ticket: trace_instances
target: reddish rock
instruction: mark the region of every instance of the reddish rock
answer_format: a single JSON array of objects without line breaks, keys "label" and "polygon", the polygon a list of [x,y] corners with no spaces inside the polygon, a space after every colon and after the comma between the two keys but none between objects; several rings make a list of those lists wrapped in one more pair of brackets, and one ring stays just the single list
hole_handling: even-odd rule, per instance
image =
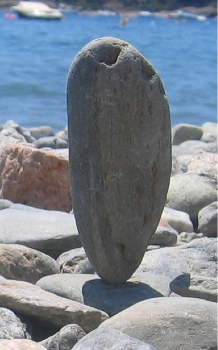
[{"label": "reddish rock", "polygon": [[1,148],[0,159],[0,198],[2,198],[43,209],[64,211],[69,212],[72,208],[70,190],[68,159],[52,151],[39,150],[26,145],[11,144]]},{"label": "reddish rock", "polygon": [[31,340],[23,339],[14,339],[10,340],[4,340],[0,342],[0,350],[47,350],[43,346]]}]

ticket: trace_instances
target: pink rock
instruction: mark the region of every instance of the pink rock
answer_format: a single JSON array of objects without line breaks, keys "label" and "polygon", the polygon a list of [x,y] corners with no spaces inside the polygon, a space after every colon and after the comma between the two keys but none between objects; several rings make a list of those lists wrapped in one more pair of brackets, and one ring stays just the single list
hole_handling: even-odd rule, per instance
[{"label": "pink rock", "polygon": [[27,145],[9,144],[1,149],[0,158],[0,198],[7,199],[16,202],[44,209],[53,210],[57,210],[69,212],[72,208],[70,190],[69,174],[68,159],[55,152],[36,149]]},{"label": "pink rock", "polygon": [[23,339],[13,339],[11,340],[4,340],[0,342],[0,350],[45,350],[45,348],[41,345],[31,340]]}]

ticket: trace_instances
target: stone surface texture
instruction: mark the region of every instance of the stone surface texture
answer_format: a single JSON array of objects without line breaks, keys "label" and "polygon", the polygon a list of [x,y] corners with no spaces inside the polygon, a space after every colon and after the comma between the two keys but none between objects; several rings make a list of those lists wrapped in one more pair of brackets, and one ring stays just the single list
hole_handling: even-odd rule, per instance
[{"label": "stone surface texture", "polygon": [[169,107],[163,86],[159,76],[150,63],[133,47],[128,43],[118,39],[105,37],[95,40],[90,43],[81,50],[73,62],[68,75],[67,92],[69,143],[70,153],[69,157],[74,211],[82,243],[90,260],[99,276],[111,283],[121,283],[127,280],[139,265],[149,240],[157,227],[164,205],[168,187],[171,170],[171,131]]},{"label": "stone surface texture", "polygon": [[27,145],[10,144],[1,149],[0,160],[0,198],[8,199],[12,201],[34,206],[40,208],[52,210],[57,210],[69,212],[72,208],[70,190],[69,171],[68,160],[56,153],[43,150],[36,149]]}]

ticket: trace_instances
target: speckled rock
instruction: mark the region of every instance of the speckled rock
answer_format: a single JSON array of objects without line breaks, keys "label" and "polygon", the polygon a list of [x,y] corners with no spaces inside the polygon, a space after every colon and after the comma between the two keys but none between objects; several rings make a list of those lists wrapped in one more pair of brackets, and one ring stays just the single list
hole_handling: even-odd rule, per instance
[{"label": "speckled rock", "polygon": [[69,212],[72,208],[70,190],[70,186],[68,162],[69,160],[55,153],[36,149],[28,146],[18,145],[8,145],[1,149],[0,160],[0,198],[8,199],[12,201],[34,206],[39,208],[64,211]]},{"label": "speckled rock", "polygon": [[46,350],[46,348],[39,344],[31,340],[21,339],[14,339],[12,340],[8,340],[0,341],[0,350]]},{"label": "speckled rock", "polygon": [[0,307],[0,345],[2,339],[11,339],[15,338],[20,339],[26,339],[24,338],[30,339],[31,337],[27,329],[29,327],[21,319],[21,318],[12,311],[3,307]]},{"label": "speckled rock", "polygon": [[101,38],[91,42],[80,51],[71,66],[68,77],[67,92],[69,142],[70,154],[69,158],[71,174],[72,193],[76,220],[83,245],[90,260],[100,277],[110,283],[121,283],[127,280],[139,265],[149,240],[157,226],[164,206],[171,170],[171,129],[169,107],[163,86],[159,76],[150,63],[133,47],[128,43],[115,38]]},{"label": "speckled rock", "polygon": [[44,346],[47,350],[72,350],[73,347],[78,341],[79,340],[86,335],[85,331],[79,326],[75,324],[70,324],[60,329],[60,331],[48,338],[40,342],[40,344]]},{"label": "speckled rock", "polygon": [[21,245],[15,244],[0,244],[0,275],[6,278],[20,280],[29,282],[34,283],[41,278],[47,275],[55,274],[59,272],[58,264],[49,256],[38,251]]}]

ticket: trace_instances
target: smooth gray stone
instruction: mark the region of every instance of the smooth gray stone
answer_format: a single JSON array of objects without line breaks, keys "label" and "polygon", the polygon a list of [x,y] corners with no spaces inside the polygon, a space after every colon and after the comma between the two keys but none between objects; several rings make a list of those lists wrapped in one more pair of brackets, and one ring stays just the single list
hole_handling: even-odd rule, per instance
[{"label": "smooth gray stone", "polygon": [[192,275],[185,273],[184,274],[180,275],[173,280],[170,284],[170,287],[172,291],[173,292],[180,295],[184,297],[191,297],[203,299],[214,302],[218,301],[217,300],[217,296],[218,292],[217,287],[217,277],[208,277],[204,276],[203,278],[199,275]]},{"label": "smooth gray stone", "polygon": [[32,136],[33,137],[36,139],[38,139],[44,137],[50,136],[54,136],[54,131],[52,127],[48,126],[44,125],[46,126],[41,126],[30,128],[28,129]]},{"label": "smooth gray stone", "polygon": [[58,295],[84,304],[101,310],[105,312],[110,316],[116,314],[134,304],[142,300],[170,295],[170,291],[169,287],[170,279],[165,278],[164,276],[146,273],[142,274],[138,274],[134,275],[125,283],[117,285],[108,284],[103,281],[96,275],[62,274],[47,276],[37,281],[37,286],[39,286],[45,290]]},{"label": "smooth gray stone", "polygon": [[48,137],[43,137],[36,140],[32,143],[36,146],[34,147],[41,148],[50,147],[54,149],[68,148],[68,142],[65,140],[61,138],[59,138],[55,136],[46,136]]},{"label": "smooth gray stone", "polygon": [[164,298],[157,298],[146,300],[136,304],[105,321],[99,328],[104,328],[111,327],[124,333],[130,336],[153,345],[159,350],[173,350],[177,349],[190,350],[215,350],[217,345],[217,331],[216,327],[217,315],[217,307],[216,303],[211,302],[201,299],[182,297],[166,297]]},{"label": "smooth gray stone", "polygon": [[110,327],[104,328],[106,329],[99,328],[95,330],[88,334],[79,341],[71,350],[91,350],[89,349],[98,350],[154,350],[156,349],[154,347],[144,342],[142,342],[119,331],[115,330]]},{"label": "smooth gray stone", "polygon": [[56,258],[65,251],[71,249],[76,248],[81,246],[81,244],[76,225],[74,215],[56,211],[51,211],[29,207],[30,206],[14,205],[12,207],[0,211],[0,243],[11,244],[21,244],[40,251],[51,256],[51,257]]},{"label": "smooth gray stone", "polygon": [[192,140],[200,140],[203,133],[203,131],[201,127],[189,124],[179,124],[174,127],[173,126],[172,135],[172,144],[174,145],[178,145],[185,141]]},{"label": "smooth gray stone", "polygon": [[208,205],[217,200],[216,180],[206,174],[198,174],[189,172],[184,174],[178,174],[171,177],[170,184],[167,196],[166,206],[180,211],[183,211],[189,214],[192,221],[196,224],[199,211],[204,207]]},{"label": "smooth gray stone", "polygon": [[46,339],[40,342],[40,344],[46,348],[48,350],[72,350],[73,347],[78,341],[79,340],[86,335],[86,334],[82,328],[78,325],[74,324],[70,324],[60,329],[60,331]]},{"label": "smooth gray stone", "polygon": [[15,338],[20,339],[25,339],[23,338],[31,339],[31,336],[27,330],[27,324],[26,324],[12,311],[3,307],[0,307],[0,341],[3,339],[11,339]]},{"label": "smooth gray stone", "polygon": [[147,245],[158,224],[165,202],[171,170],[171,131],[169,107],[163,86],[160,78],[150,63],[130,44],[119,39],[106,37],[95,40],[84,47],[78,54],[71,66],[68,77],[67,90],[67,98],[69,141],[69,158],[74,211],[81,240],[90,261],[101,278],[110,283],[121,283],[127,280],[140,264]]}]

